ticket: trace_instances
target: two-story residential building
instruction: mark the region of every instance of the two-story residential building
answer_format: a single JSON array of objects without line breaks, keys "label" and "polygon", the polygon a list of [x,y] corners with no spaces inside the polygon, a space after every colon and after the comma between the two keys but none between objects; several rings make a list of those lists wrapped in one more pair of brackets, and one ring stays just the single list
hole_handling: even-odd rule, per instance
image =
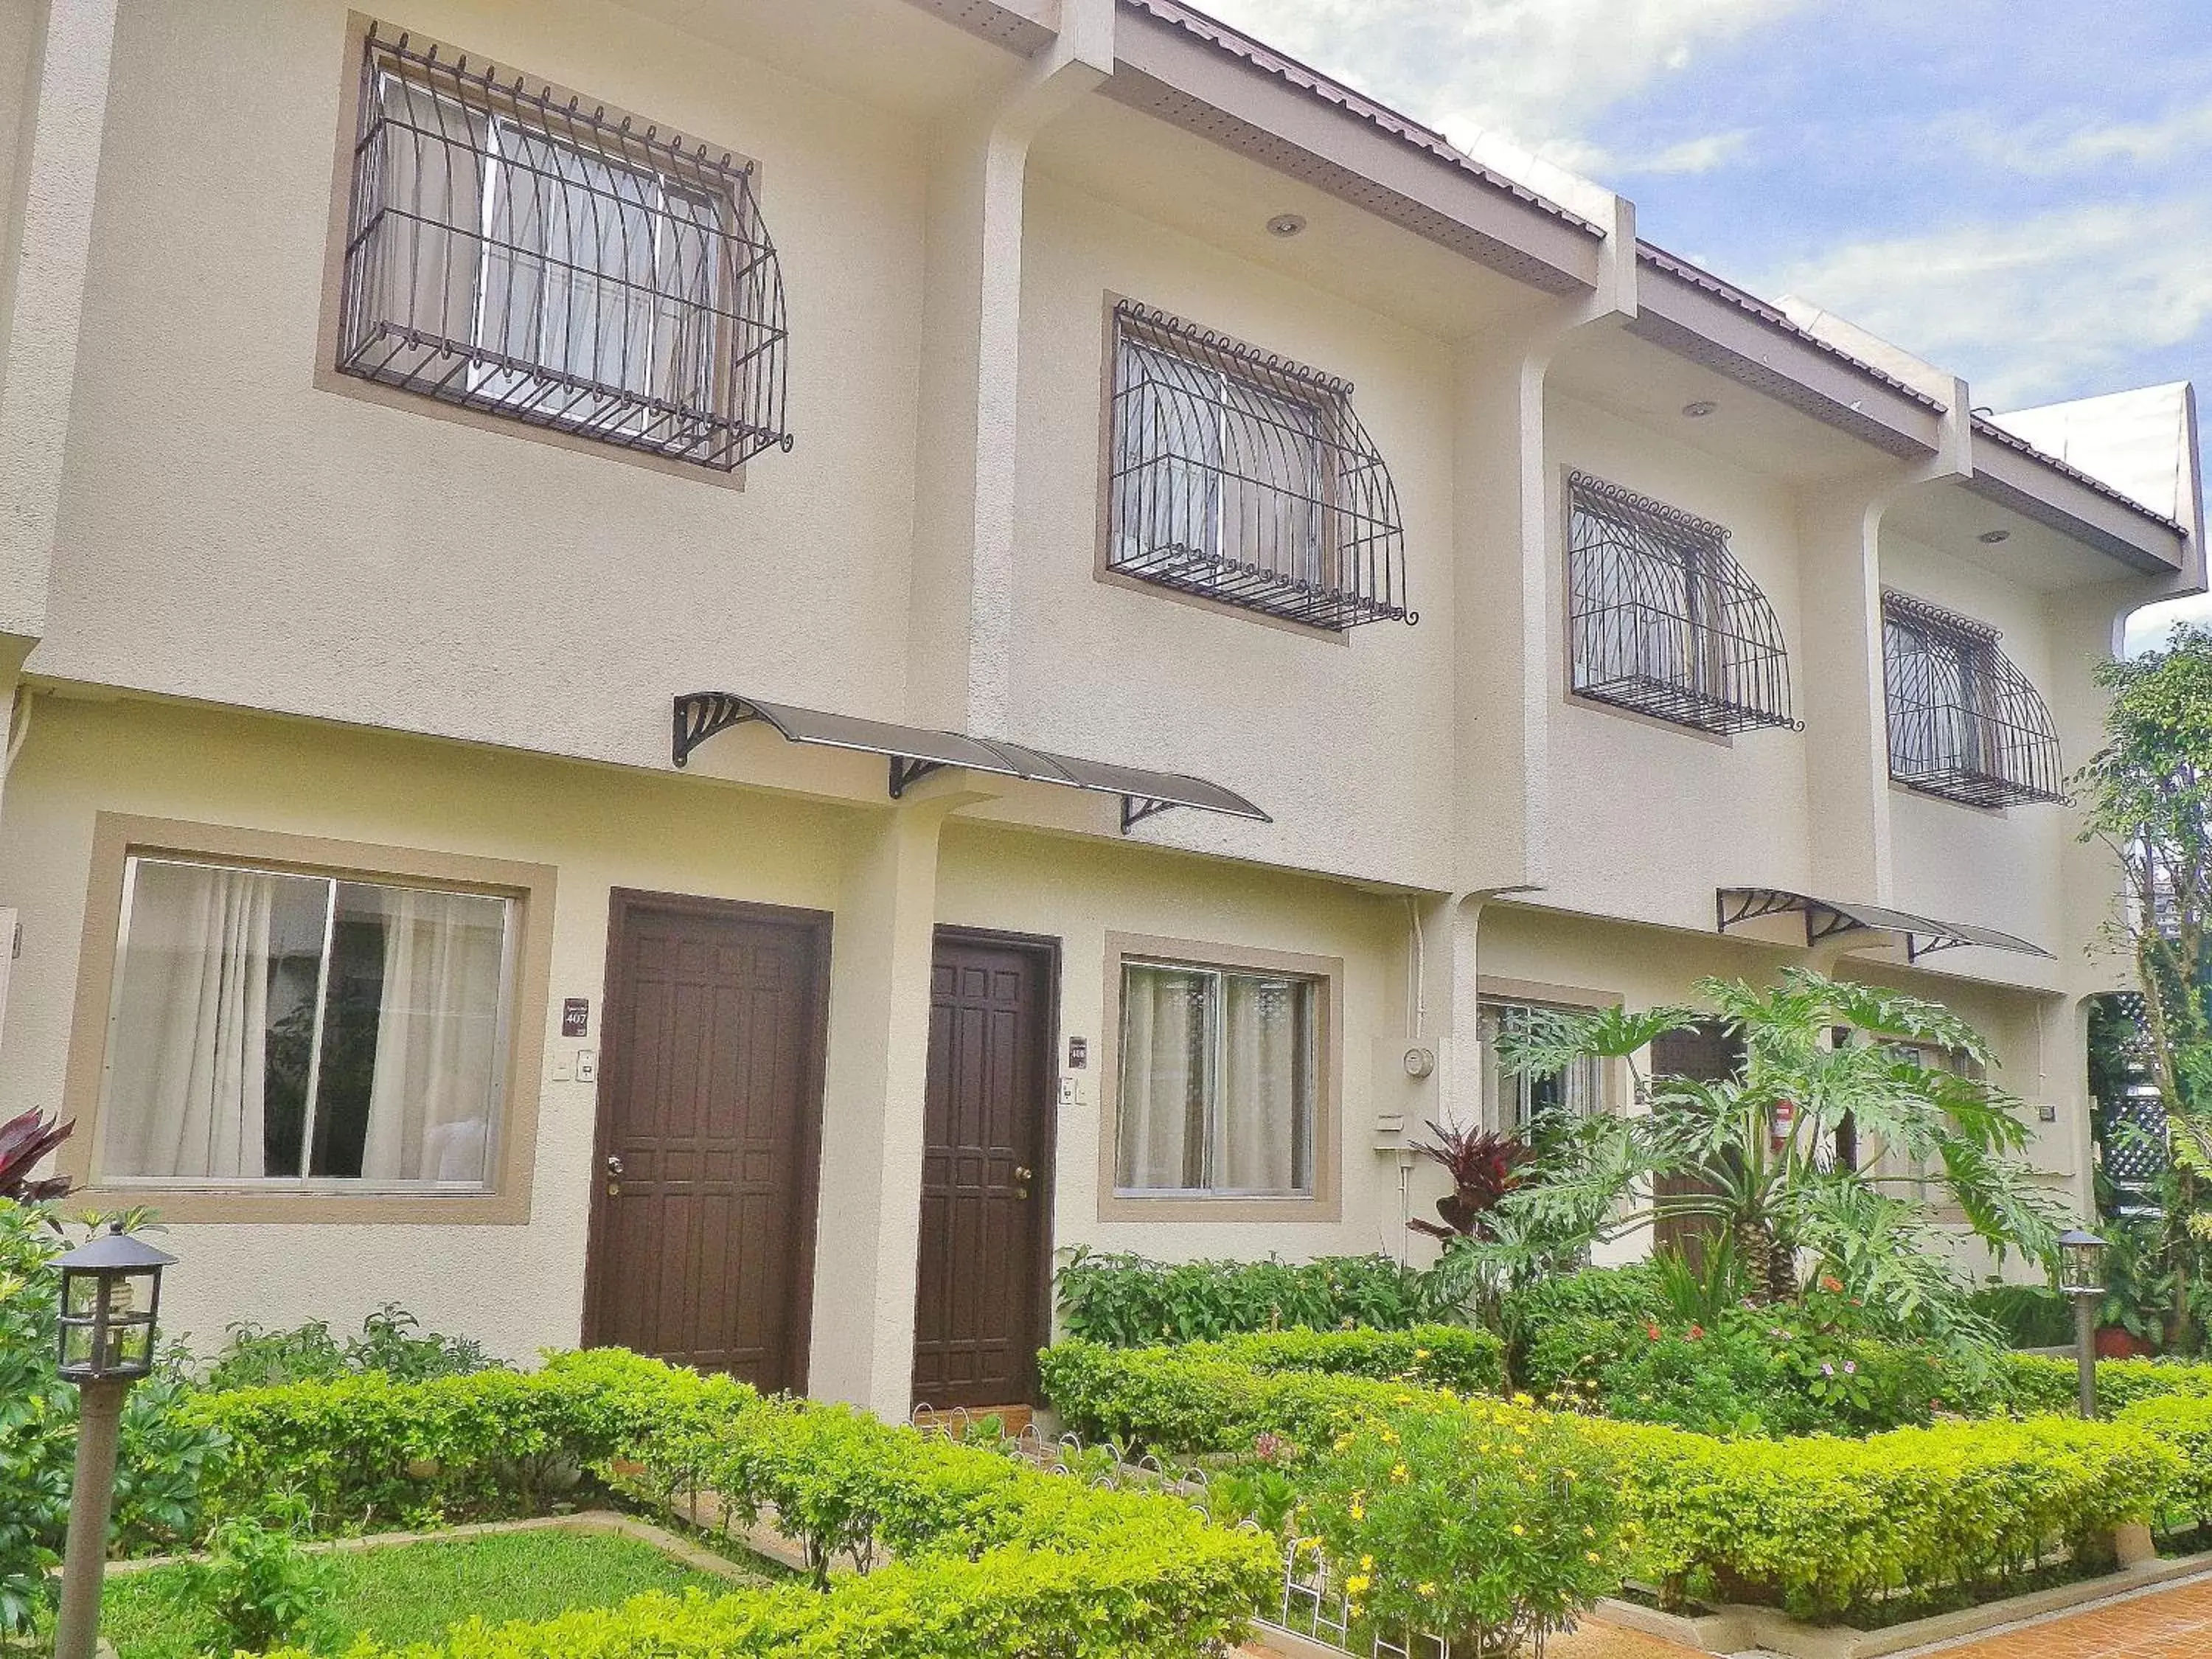
[{"label": "two-story residential building", "polygon": [[64,1161],[94,1204],[152,1206],[171,1230],[173,1322],[207,1345],[228,1320],[351,1319],[387,1301],[518,1357],[548,1344],[611,1341],[889,1411],[1025,1398],[1055,1249],[1078,1243],[1173,1256],[1398,1249],[1437,1190],[1406,1149],[1425,1123],[1624,1108],[1618,1079],[1500,1081],[1490,1039],[1516,1007],[1680,1000],[1696,979],[1811,963],[1939,996],[1990,1034],[2054,1189],[2087,1200],[2082,1000],[2117,981],[2088,952],[2116,884],[2062,799],[2099,726],[2091,674],[2130,609],[2204,582],[2192,401],[2186,386],[1987,417],[1963,384],[1808,307],[1762,301],[1638,239],[1630,203],[1569,179],[1543,190],[1171,0],[29,0],[1,12],[0,694],[13,694],[0,821],[0,904],[11,909],[0,1103],[74,1119]]}]

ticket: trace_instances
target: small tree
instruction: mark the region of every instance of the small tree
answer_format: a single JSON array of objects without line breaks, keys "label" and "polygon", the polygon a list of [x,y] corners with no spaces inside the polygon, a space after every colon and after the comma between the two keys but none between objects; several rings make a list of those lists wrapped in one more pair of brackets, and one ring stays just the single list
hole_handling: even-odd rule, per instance
[{"label": "small tree", "polygon": [[2177,1201],[2167,1207],[2164,1251],[2177,1278],[2168,1346],[2185,1346],[2189,1334],[2189,1272],[2197,1243],[2212,1240],[2212,1220],[2203,1203],[2212,1173],[2212,1018],[2208,1018],[2205,952],[2212,931],[2212,631],[2186,624],[2175,629],[2162,649],[2101,665],[2096,680],[2110,695],[2104,744],[2075,780],[2088,818],[2082,839],[2100,841],[2112,851],[2124,878],[2124,901],[2107,932],[2129,959],[2145,1006],[2150,1054],[2163,1105]]},{"label": "small tree", "polygon": [[[1979,1034],[1939,1004],[1792,969],[1771,989],[1710,979],[1697,987],[1714,1012],[1684,1006],[1547,1016],[1500,1038],[1502,1063],[1518,1074],[1543,1074],[1583,1057],[1630,1060],[1656,1039],[1717,1018],[1743,1045],[1740,1075],[1717,1082],[1638,1073],[1638,1097],[1648,1111],[1584,1120],[1500,1205],[1519,1235],[1559,1243],[1614,1237],[1666,1217],[1698,1218],[1726,1239],[1756,1299],[1784,1301],[1799,1294],[1801,1266],[1835,1278],[1876,1313],[1900,1325],[1964,1328],[1974,1322],[1922,1199],[1928,1188],[1944,1193],[1991,1246],[2048,1258],[2057,1223],[2018,1157],[2029,1136],[2016,1100],[1982,1079],[1925,1064],[1903,1041],[1954,1051],[1985,1066],[1992,1057]],[[1901,1172],[1876,1176],[1837,1155],[1839,1129],[1890,1148]]]}]

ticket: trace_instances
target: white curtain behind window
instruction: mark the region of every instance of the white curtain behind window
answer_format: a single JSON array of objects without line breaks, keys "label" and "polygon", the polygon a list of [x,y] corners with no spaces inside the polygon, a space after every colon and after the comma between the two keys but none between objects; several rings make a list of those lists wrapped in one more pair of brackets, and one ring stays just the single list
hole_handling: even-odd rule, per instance
[{"label": "white curtain behind window", "polygon": [[1131,963],[1123,969],[1123,1020],[1120,1057],[1117,1164],[1117,1186],[1127,1190],[1182,1190],[1199,1186],[1203,1179],[1201,1140],[1209,1049],[1206,1004],[1209,979],[1202,975]]},{"label": "white curtain behind window", "polygon": [[1224,1065],[1221,1089],[1212,1187],[1223,1191],[1277,1194],[1305,1188],[1304,1141],[1310,1113],[1307,984],[1293,981],[1233,975],[1224,976]]},{"label": "white curtain behind window", "polygon": [[147,861],[136,866],[126,942],[109,1044],[110,1069],[103,1113],[101,1172],[125,1176],[243,1178],[264,1175],[264,1089],[270,1007],[271,913],[281,884],[321,886],[246,871]]},{"label": "white curtain behind window", "polygon": [[1170,550],[1203,559],[1223,556],[1217,517],[1223,449],[1220,377],[1212,371],[1168,351],[1123,337],[1117,350],[1116,385],[1120,404],[1117,434],[1115,521],[1119,556],[1128,560]]},{"label": "white curtain behind window", "polygon": [[362,1173],[365,1180],[477,1183],[486,1180],[491,1125],[497,1092],[499,996],[502,966],[505,902],[495,898],[409,889],[349,887],[343,902],[380,904],[384,920],[385,952],[376,1045]]},{"label": "white curtain behind window", "polygon": [[388,72],[376,82],[382,125],[376,137],[375,197],[368,210],[379,225],[371,246],[377,265],[371,288],[380,320],[408,333],[428,337],[426,343],[399,347],[394,360],[413,373],[426,369],[450,342],[453,349],[465,349],[474,337],[476,302],[483,259],[480,225],[486,125],[483,116]]}]

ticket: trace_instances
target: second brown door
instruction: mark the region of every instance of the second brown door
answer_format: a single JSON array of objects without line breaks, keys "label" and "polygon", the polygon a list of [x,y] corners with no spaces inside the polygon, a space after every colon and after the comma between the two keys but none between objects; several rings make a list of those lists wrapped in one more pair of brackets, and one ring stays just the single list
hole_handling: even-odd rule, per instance
[{"label": "second brown door", "polygon": [[945,931],[938,934],[933,972],[914,1386],[915,1403],[939,1408],[1018,1405],[1032,1397],[1035,1352],[1048,1335],[1051,1001],[1054,955],[1049,944]]}]

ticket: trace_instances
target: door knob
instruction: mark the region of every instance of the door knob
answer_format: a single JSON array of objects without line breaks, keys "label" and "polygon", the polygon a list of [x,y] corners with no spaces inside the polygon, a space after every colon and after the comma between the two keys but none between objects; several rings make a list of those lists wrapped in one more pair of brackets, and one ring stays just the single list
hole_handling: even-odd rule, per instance
[{"label": "door knob", "polygon": [[611,1176],[619,1177],[624,1173],[624,1166],[621,1156],[611,1153],[605,1159],[606,1172]]},{"label": "door knob", "polygon": [[1032,1170],[1027,1167],[1017,1166],[1012,1172],[1017,1181],[1025,1182],[1032,1178],[1034,1173]]}]

